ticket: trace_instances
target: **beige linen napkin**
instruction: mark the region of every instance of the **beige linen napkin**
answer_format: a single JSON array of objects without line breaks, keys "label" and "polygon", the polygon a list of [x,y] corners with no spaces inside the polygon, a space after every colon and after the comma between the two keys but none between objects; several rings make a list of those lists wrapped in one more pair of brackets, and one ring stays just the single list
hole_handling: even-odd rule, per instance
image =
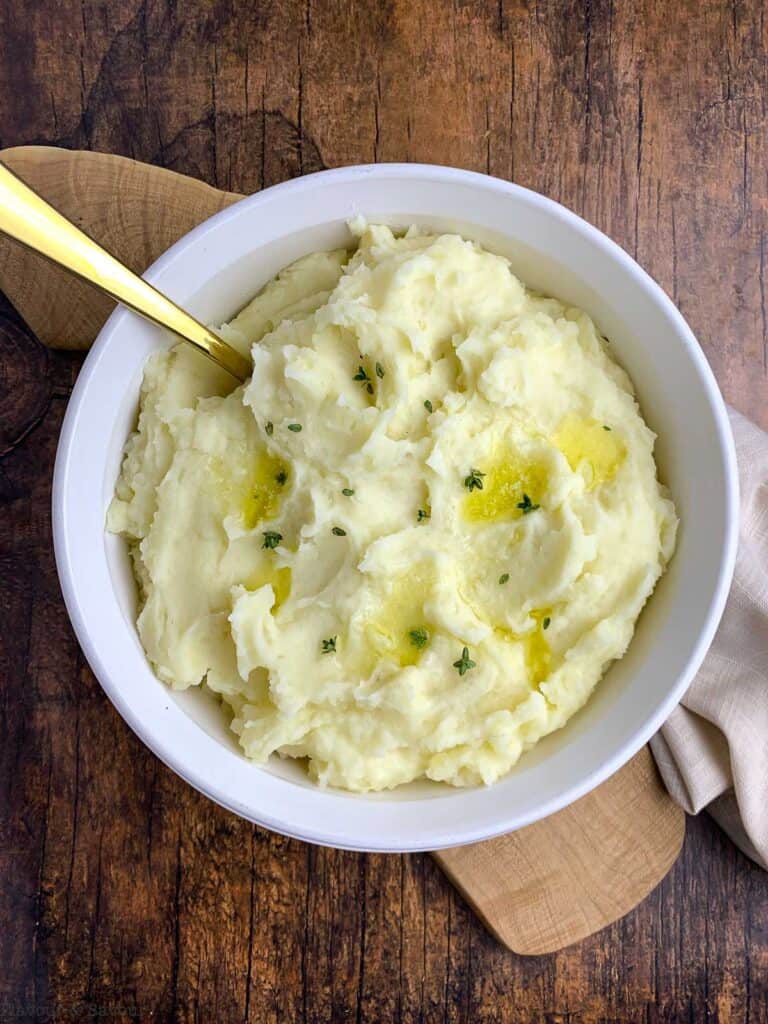
[{"label": "beige linen napkin", "polygon": [[730,416],[736,444],[741,494],[741,512],[739,545],[733,585],[715,640],[690,689],[651,743],[652,751],[670,795],[691,815],[706,808],[744,853],[768,870],[768,434],[731,409]]}]

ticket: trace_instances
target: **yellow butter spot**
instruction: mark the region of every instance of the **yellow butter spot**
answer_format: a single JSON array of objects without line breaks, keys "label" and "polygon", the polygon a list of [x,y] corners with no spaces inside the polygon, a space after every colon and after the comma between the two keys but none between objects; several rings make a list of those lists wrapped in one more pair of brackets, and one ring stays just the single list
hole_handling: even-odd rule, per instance
[{"label": "yellow butter spot", "polygon": [[589,466],[591,475],[588,486],[590,490],[611,479],[615,474],[625,455],[625,446],[614,430],[606,430],[605,425],[592,419],[581,418],[575,415],[568,415],[561,422],[551,439],[553,443],[562,453],[575,473],[585,461]]},{"label": "yellow butter spot", "polygon": [[519,518],[525,514],[518,506],[525,503],[526,494],[532,505],[540,505],[547,489],[548,475],[546,466],[542,461],[525,457],[510,450],[502,459],[496,459],[489,465],[483,465],[476,467],[485,473],[482,489],[476,488],[469,492],[464,500],[464,513],[467,519],[479,521],[509,520]]},{"label": "yellow butter spot", "polygon": [[[368,675],[379,660],[390,660],[403,667],[416,664],[428,646],[432,631],[430,624],[425,619],[423,608],[425,597],[433,580],[432,574],[426,568],[417,568],[415,571],[392,581],[385,599],[373,618],[366,622],[364,629],[366,644],[370,652],[370,659],[366,667]],[[410,637],[411,630],[427,630],[427,642],[420,647]]]},{"label": "yellow butter spot", "polygon": [[551,618],[551,609],[535,609],[530,612],[530,616],[534,619],[537,627],[521,635],[503,627],[496,628],[495,632],[506,641],[512,643],[520,643],[523,647],[523,654],[531,685],[535,687],[549,676],[552,665],[552,659],[550,647],[545,637],[543,625],[545,619]]},{"label": "yellow butter spot", "polygon": [[275,596],[275,603],[272,609],[273,614],[287,600],[291,589],[291,570],[288,566],[275,569],[267,568],[256,572],[243,584],[248,591],[254,591],[268,584],[272,586]]},{"label": "yellow butter spot", "polygon": [[533,609],[530,614],[536,623],[536,629],[524,635],[526,662],[533,684],[537,685],[548,677],[551,669],[551,651],[544,634],[544,621],[551,618],[551,609]]},{"label": "yellow butter spot", "polygon": [[288,477],[288,467],[281,459],[264,450],[258,456],[246,483],[245,493],[241,503],[241,513],[246,529],[253,529],[261,522],[274,519],[278,512],[282,495],[287,485]]}]

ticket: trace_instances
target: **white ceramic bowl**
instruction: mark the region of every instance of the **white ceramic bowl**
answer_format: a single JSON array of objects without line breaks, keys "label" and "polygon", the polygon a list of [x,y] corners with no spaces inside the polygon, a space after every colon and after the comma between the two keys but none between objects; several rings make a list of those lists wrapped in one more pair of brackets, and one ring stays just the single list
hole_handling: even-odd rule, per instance
[{"label": "white ceramic bowl", "polygon": [[523,282],[589,311],[634,380],[645,417],[658,436],[657,455],[662,478],[670,485],[682,521],[677,554],[642,616],[628,654],[610,670],[583,711],[524,756],[511,774],[489,788],[463,790],[421,782],[384,794],[361,796],[317,788],[295,763],[275,758],[265,770],[243,758],[218,706],[197,689],[176,695],[152,676],[134,628],[136,594],[124,542],[105,533],[104,522],[126,439],[134,424],[143,365],[148,354],[171,339],[125,309],[118,309],[103,328],[79,375],[62,430],[54,478],[54,530],[57,565],[68,610],[88,662],[121,715],[150,748],[189,783],[235,813],[277,831],[314,842],[346,848],[386,851],[433,849],[478,840],[516,829],[554,812],[589,791],[623,765],[659,727],[686,690],[711,641],[730,586],[736,545],[737,483],[733,443],[725,408],[708,364],[688,326],[667,296],[623,250],[574,214],[535,193],[489,177],[453,169],[413,165],[375,165],[321,172],[268,189],[222,212],[183,237],[144,276],[204,321],[217,323],[229,318],[281,268],[303,254],[350,243],[346,222],[356,215],[402,227],[415,222],[439,231],[457,231],[508,257]]}]

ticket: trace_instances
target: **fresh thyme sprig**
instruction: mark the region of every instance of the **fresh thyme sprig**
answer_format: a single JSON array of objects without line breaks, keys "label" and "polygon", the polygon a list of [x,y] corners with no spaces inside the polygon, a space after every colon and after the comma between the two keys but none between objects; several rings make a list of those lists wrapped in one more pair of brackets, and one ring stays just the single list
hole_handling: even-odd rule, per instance
[{"label": "fresh thyme sprig", "polygon": [[263,534],[263,541],[262,548],[267,549],[273,549],[277,547],[282,540],[282,534],[275,531],[265,531]]},{"label": "fresh thyme sprig", "polygon": [[523,500],[516,505],[517,509],[521,510],[524,516],[525,515],[539,509],[541,505],[532,502],[528,494],[524,493],[523,496]]},{"label": "fresh thyme sprig", "polygon": [[357,373],[353,377],[352,379],[360,383],[371,396],[374,392],[374,390],[372,382],[363,365],[359,365]]},{"label": "fresh thyme sprig", "polygon": [[321,641],[321,654],[335,653],[337,649],[337,636],[333,636]]},{"label": "fresh thyme sprig", "polygon": [[471,493],[474,489],[483,490],[483,482],[482,478],[487,474],[476,469],[472,468],[468,476],[464,480],[464,485]]},{"label": "fresh thyme sprig", "polygon": [[429,634],[425,627],[419,627],[413,629],[408,632],[409,642],[415,647],[420,650],[426,646],[429,640]]},{"label": "fresh thyme sprig", "polygon": [[453,663],[453,665],[458,671],[460,676],[462,676],[468,671],[476,666],[476,662],[470,659],[469,654],[469,649],[464,646],[460,659]]}]

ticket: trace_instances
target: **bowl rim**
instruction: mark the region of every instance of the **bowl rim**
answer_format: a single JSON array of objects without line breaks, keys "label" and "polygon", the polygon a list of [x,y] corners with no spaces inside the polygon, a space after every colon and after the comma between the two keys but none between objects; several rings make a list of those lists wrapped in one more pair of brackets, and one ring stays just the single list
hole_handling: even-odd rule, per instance
[{"label": "bowl rim", "polygon": [[156,283],[183,252],[201,245],[209,233],[242,216],[244,206],[252,208],[271,201],[277,193],[294,194],[313,190],[323,180],[352,183],[364,178],[405,178],[467,185],[517,196],[571,227],[617,262],[669,317],[695,368],[714,418],[726,483],[724,497],[726,532],[717,579],[700,632],[682,671],[655,710],[634,730],[632,739],[594,769],[527,814],[499,812],[498,824],[491,828],[476,829],[430,837],[427,846],[423,839],[391,841],[376,836],[373,842],[340,841],[338,833],[315,828],[311,833],[292,827],[290,816],[285,819],[254,811],[236,802],[221,784],[213,782],[156,736],[114,683],[91,636],[77,596],[78,586],[64,511],[70,465],[76,456],[73,443],[81,400],[113,335],[134,314],[119,305],[102,327],[84,361],[69,400],[58,443],[53,477],[52,496],[53,536],[56,565],[65,604],[77,638],[89,664],[105,693],[130,728],[157,757],[190,785],[226,809],[271,830],[301,840],[342,849],[378,852],[411,852],[440,849],[490,839],[548,817],[591,791],[625,765],[661,726],[685,693],[708,651],[726,604],[734,569],[738,537],[739,490],[735,446],[726,407],[709,364],[690,327],[669,296],[625,250],[597,228],[561,204],[530,189],[485,174],[432,164],[383,163],[355,165],[320,171],[274,185],[237,202],[199,224],[170,247],[141,276],[150,283]]}]

